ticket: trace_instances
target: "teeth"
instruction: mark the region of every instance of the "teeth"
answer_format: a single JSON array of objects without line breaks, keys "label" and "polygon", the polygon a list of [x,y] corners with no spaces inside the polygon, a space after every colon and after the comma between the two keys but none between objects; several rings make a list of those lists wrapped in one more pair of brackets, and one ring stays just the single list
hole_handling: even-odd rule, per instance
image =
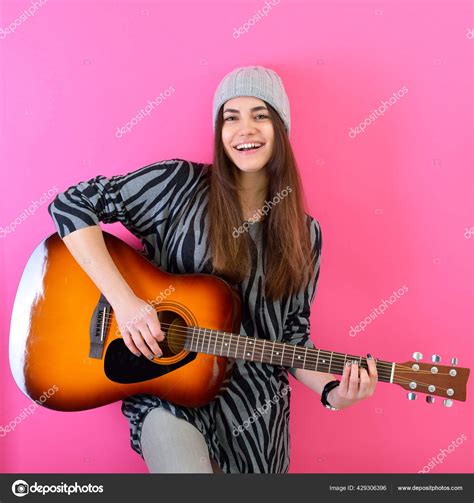
[{"label": "teeth", "polygon": [[241,150],[247,148],[252,148],[259,147],[263,144],[257,143],[243,143],[245,144],[241,144],[237,145],[236,149]]}]

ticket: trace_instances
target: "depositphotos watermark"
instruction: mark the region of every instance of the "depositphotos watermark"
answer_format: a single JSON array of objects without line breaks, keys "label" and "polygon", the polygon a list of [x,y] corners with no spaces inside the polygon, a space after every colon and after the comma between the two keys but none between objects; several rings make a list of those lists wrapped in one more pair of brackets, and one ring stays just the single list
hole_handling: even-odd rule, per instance
[{"label": "depositphotos watermark", "polygon": [[257,420],[256,419],[264,414],[270,409],[270,405],[275,404],[284,396],[285,396],[289,393],[287,392],[292,390],[291,386],[288,385],[274,395],[272,399],[266,399],[264,404],[256,409],[254,409],[254,413],[238,427],[234,427],[232,434],[237,437],[241,433],[243,432],[244,428],[247,429],[251,426],[249,425],[253,423]]},{"label": "depositphotos watermark", "polygon": [[23,497],[30,493],[33,494],[38,493],[43,495],[50,494],[65,494],[69,495],[73,494],[104,493],[103,485],[94,485],[90,483],[86,485],[80,485],[76,482],[75,484],[66,484],[65,482],[55,485],[51,484],[39,485],[36,481],[32,484],[22,480],[16,480],[12,485],[12,493],[18,497]]},{"label": "depositphotos watermark", "polygon": [[[171,293],[175,291],[174,286],[170,284],[165,290],[160,292],[154,300],[148,301],[147,306],[139,310],[135,316],[125,324],[122,328],[128,330],[132,327],[149,313],[153,311],[155,307],[165,300]],[[120,327],[116,331],[116,335],[119,336],[121,332]]]},{"label": "depositphotos watermark", "polygon": [[125,134],[131,131],[132,128],[140,121],[146,117],[144,116],[149,116],[151,112],[155,107],[160,105],[163,101],[176,91],[171,84],[168,89],[163,92],[153,100],[149,100],[147,104],[144,109],[140,109],[134,117],[121,128],[119,126],[115,134],[116,138],[120,138]]},{"label": "depositphotos watermark", "polygon": [[238,238],[241,233],[248,232],[250,225],[252,225],[261,218],[262,214],[266,215],[271,210],[272,206],[277,204],[293,190],[288,186],[277,194],[272,200],[268,201],[265,200],[265,204],[262,208],[257,210],[250,218],[248,222],[244,222],[238,229],[234,227],[232,234],[234,238]]},{"label": "depositphotos watermark", "polygon": [[440,448],[439,452],[436,456],[431,458],[429,462],[420,470],[419,469],[418,473],[429,473],[435,466],[443,463],[445,458],[450,454],[456,450],[456,448],[463,444],[467,440],[467,436],[463,433],[457,439],[452,441],[446,449]]},{"label": "depositphotos watermark", "polygon": [[232,35],[234,39],[238,39],[242,35],[248,32],[251,26],[253,26],[264,17],[266,17],[273,7],[279,4],[281,0],[274,0],[270,1],[266,0],[265,4],[262,8],[255,12],[255,14],[249,19],[243,25],[238,28],[234,28],[233,35]]},{"label": "depositphotos watermark", "polygon": [[30,17],[34,15],[39,8],[45,4],[47,0],[39,0],[37,1],[32,1],[31,6],[23,11],[21,15],[16,18],[12,23],[5,28],[0,28],[0,39],[4,39],[9,35],[15,32],[18,27]]},{"label": "depositphotos watermark", "polygon": [[394,303],[402,296],[408,291],[408,287],[404,284],[403,287],[398,289],[397,292],[393,291],[393,295],[390,296],[389,299],[381,299],[381,303],[378,307],[374,308],[368,316],[358,324],[354,327],[352,326],[350,327],[349,336],[354,337],[359,332],[363,332],[368,324],[369,324],[379,316],[377,315],[382,315],[388,307]]},{"label": "depositphotos watermark", "polygon": [[472,227],[469,229],[466,227],[465,229],[464,236],[466,239],[470,239],[473,234],[474,236],[474,227]]},{"label": "depositphotos watermark", "polygon": [[20,413],[13,419],[7,424],[0,428],[0,438],[5,436],[10,432],[14,431],[18,424],[24,421],[26,418],[35,413],[39,406],[44,404],[46,400],[55,394],[59,389],[57,385],[55,384],[41,395],[38,400],[34,400],[33,403],[29,404],[28,407],[24,407]]},{"label": "depositphotos watermark", "polygon": [[381,101],[382,104],[376,109],[374,109],[370,115],[362,122],[356,127],[350,129],[349,136],[352,140],[358,134],[365,131],[366,127],[376,120],[378,117],[383,116],[386,110],[391,106],[397,103],[398,99],[404,96],[408,91],[405,85],[400,91],[394,92],[390,98],[386,101]]},{"label": "depositphotos watermark", "polygon": [[17,225],[19,225],[24,221],[30,216],[32,216],[38,207],[45,203],[54,195],[59,191],[58,187],[54,186],[52,190],[51,188],[47,193],[45,191],[38,201],[38,200],[31,201],[31,204],[25,210],[8,225],[4,228],[0,226],[0,238],[6,237],[6,235],[12,233],[16,229]]}]

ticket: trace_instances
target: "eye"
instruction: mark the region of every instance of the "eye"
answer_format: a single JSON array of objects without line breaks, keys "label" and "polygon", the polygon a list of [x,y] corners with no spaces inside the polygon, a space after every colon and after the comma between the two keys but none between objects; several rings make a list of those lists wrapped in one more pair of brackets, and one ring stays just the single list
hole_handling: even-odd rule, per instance
[{"label": "eye", "polygon": [[233,119],[236,117],[232,116],[228,116],[228,117],[224,119],[224,121],[228,121],[228,119]]},{"label": "eye", "polygon": [[267,115],[263,114],[259,114],[255,117],[260,117],[269,118]]}]

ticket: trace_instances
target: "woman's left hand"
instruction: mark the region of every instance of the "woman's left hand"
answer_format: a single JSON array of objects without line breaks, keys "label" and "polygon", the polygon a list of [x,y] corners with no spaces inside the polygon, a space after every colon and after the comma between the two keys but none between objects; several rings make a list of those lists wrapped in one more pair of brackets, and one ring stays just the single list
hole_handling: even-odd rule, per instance
[{"label": "woman's left hand", "polygon": [[341,409],[351,406],[361,400],[369,397],[373,395],[377,382],[377,370],[375,360],[369,355],[367,355],[367,364],[369,372],[364,368],[360,367],[358,360],[348,360],[344,368],[340,385],[331,390],[327,396],[327,401],[334,407]]}]

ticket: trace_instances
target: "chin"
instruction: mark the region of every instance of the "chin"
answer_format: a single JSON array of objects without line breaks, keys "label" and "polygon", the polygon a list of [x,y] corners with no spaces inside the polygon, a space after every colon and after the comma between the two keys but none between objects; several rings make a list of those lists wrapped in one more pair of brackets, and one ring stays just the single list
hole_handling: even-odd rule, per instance
[{"label": "chin", "polygon": [[249,158],[247,159],[239,157],[237,158],[232,155],[231,159],[234,165],[245,171],[255,171],[260,169],[267,165],[270,159],[266,159]]},{"label": "chin", "polygon": [[243,162],[240,160],[238,160],[233,162],[236,167],[242,171],[247,172],[253,172],[258,171],[264,168],[267,163],[257,162]]}]

